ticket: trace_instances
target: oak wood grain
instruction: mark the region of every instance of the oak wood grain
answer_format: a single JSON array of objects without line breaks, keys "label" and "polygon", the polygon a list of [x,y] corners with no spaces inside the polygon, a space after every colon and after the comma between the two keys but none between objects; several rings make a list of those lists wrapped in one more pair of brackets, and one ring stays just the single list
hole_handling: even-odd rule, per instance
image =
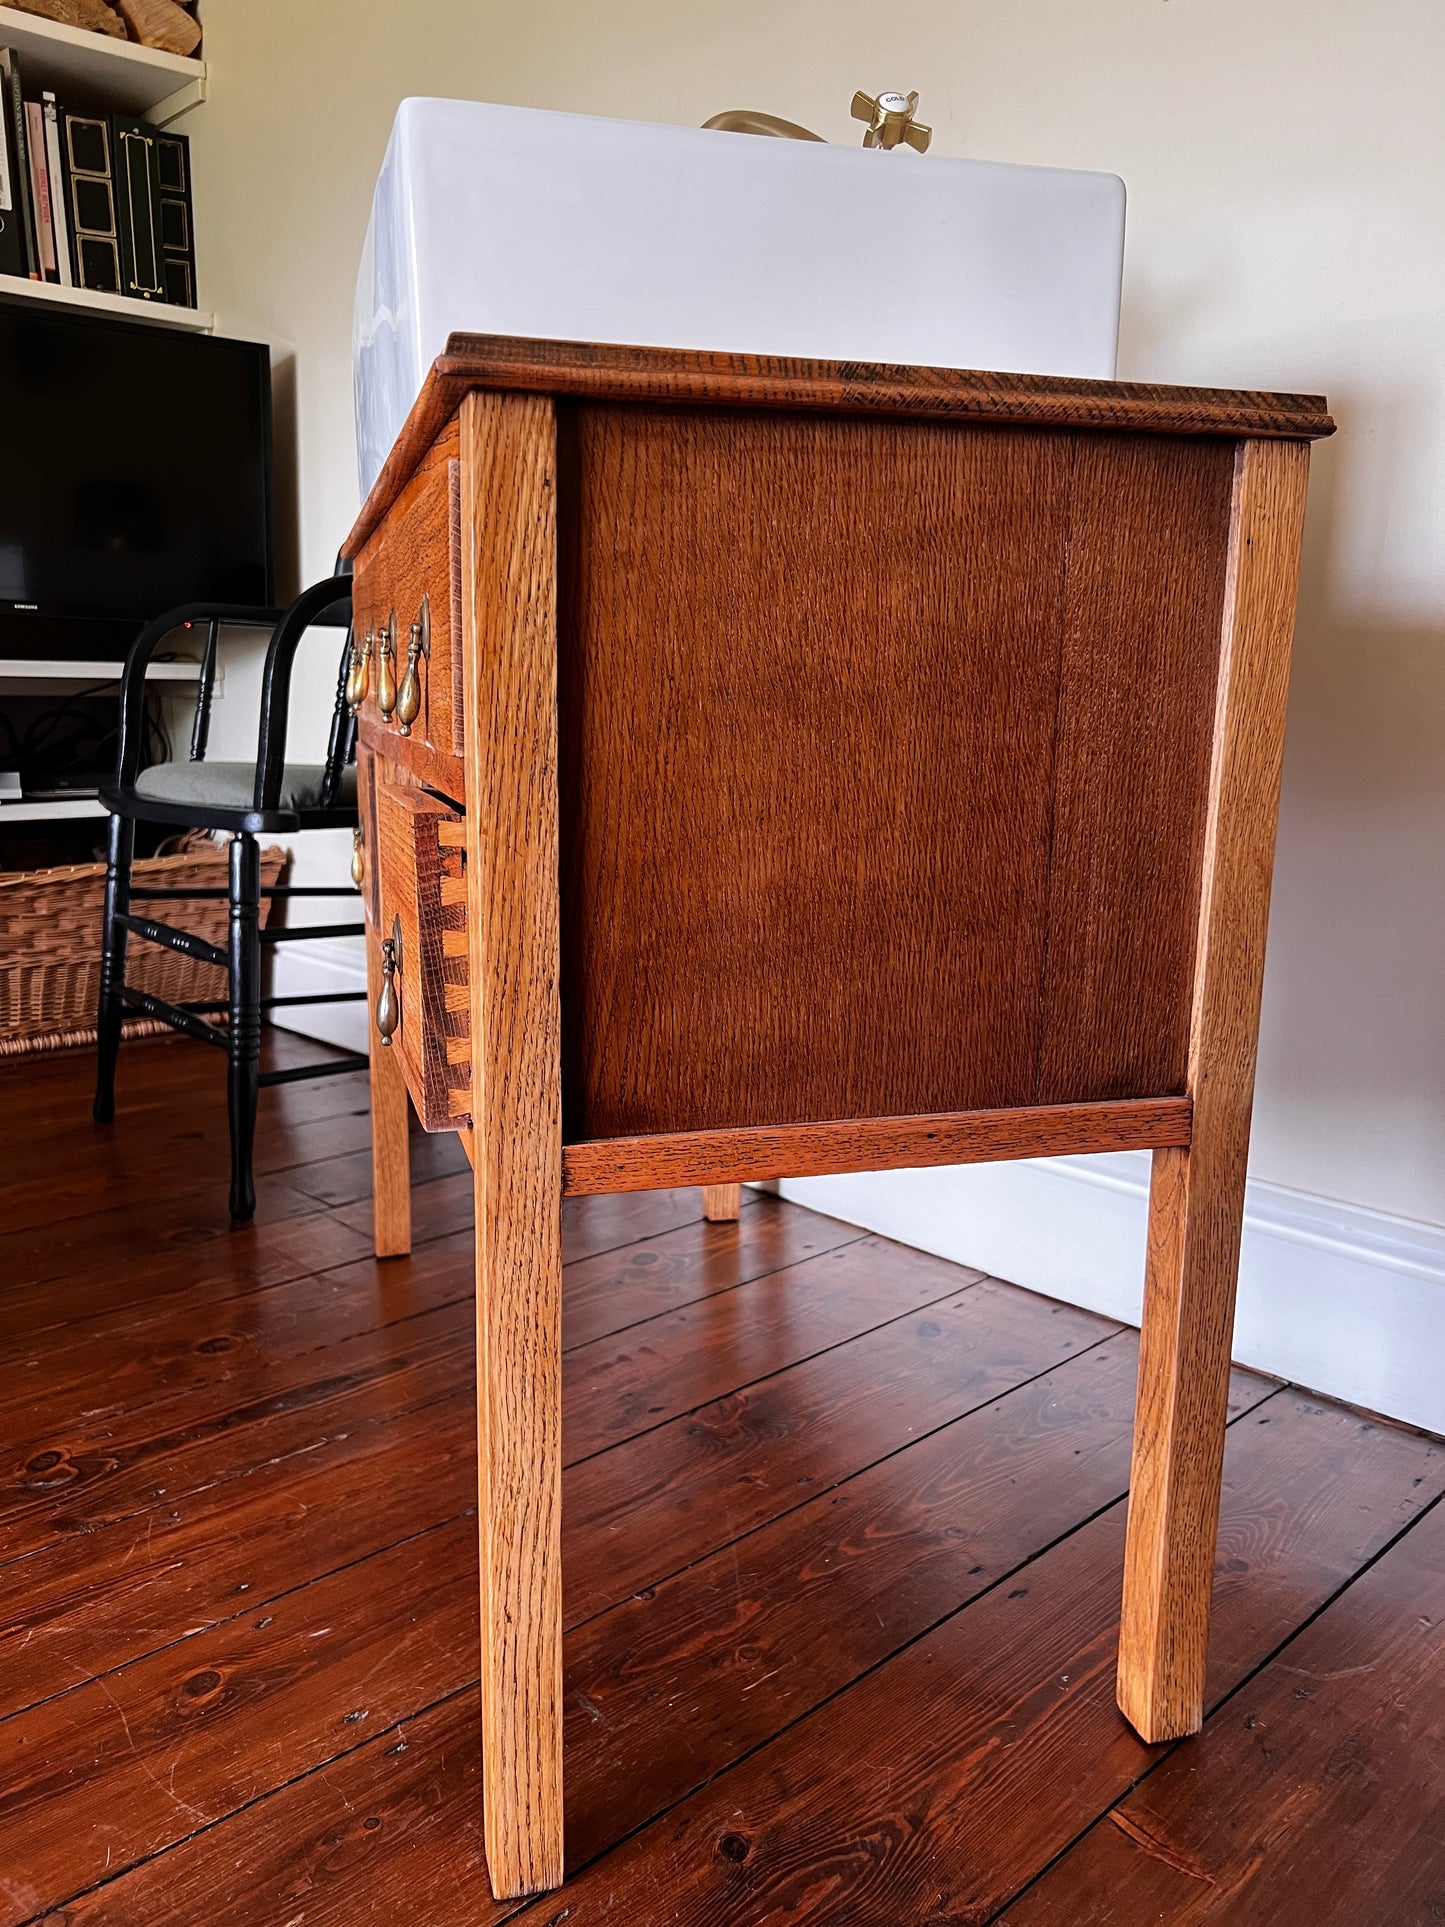
[{"label": "oak wood grain", "polygon": [[746,1182],[782,1177],[1088,1153],[1188,1144],[1191,1128],[1190,1100],[1182,1097],[968,1112],[950,1116],[864,1118],[835,1122],[606,1139],[563,1146],[563,1175],[566,1192],[575,1195],[678,1184],[717,1184],[729,1178]]},{"label": "oak wood grain", "polygon": [[1150,1205],[1137,1426],[1119,1663],[1119,1705],[1143,1736],[1158,1741],[1197,1731],[1202,1713],[1227,1378],[1242,1223],[1259,1015],[1308,459],[1304,442],[1242,442],[1237,453],[1197,933],[1187,1083],[1195,1107],[1190,1146],[1155,1151]]},{"label": "oak wood grain", "polygon": [[462,759],[442,755],[429,744],[414,735],[404,738],[392,727],[363,712],[358,721],[358,743],[373,751],[386,768],[388,780],[395,782],[408,780],[431,789],[460,806],[466,797]]},{"label": "oak wood grain", "polygon": [[554,1887],[562,1878],[561,1531],[561,1026],[559,984],[556,558],[556,437],[552,405],[543,398],[474,393],[461,406],[462,501],[466,755],[466,861],[475,1191],[483,1753],[488,1873],[495,1895],[512,1896]]},{"label": "oak wood grain", "polygon": [[370,748],[358,738],[356,751],[358,839],[354,853],[360,857],[362,869],[360,892],[365,920],[372,929],[379,929],[380,922],[378,865],[379,835],[376,818],[376,786],[378,778],[378,761]]},{"label": "oak wood grain", "polygon": [[412,1246],[412,1224],[408,1094],[399,1055],[381,1048],[373,1020],[382,986],[379,928],[369,923],[365,938],[366,949],[368,1034],[371,1041],[369,1069],[371,1132],[370,1185],[373,1202],[373,1233],[375,1254],[379,1259],[407,1255]]},{"label": "oak wood grain", "polygon": [[741,1186],[737,1184],[703,1186],[703,1217],[711,1222],[737,1221],[741,1208]]},{"label": "oak wood grain", "polygon": [[1029,424],[1038,427],[1117,428],[1143,432],[1316,438],[1334,432],[1323,398],[917,367],[815,361],[500,336],[453,335],[432,369],[345,545],[343,553],[355,557],[381,521],[417,464],[472,389],[488,389],[646,404],[662,401],[689,406],[761,408]]},{"label": "oak wood grain", "polygon": [[1234,465],[1234,447],[1225,440],[1084,434],[1074,437],[1055,765],[1047,947],[1038,1102],[1062,1103],[1184,1091],[1195,944]]},{"label": "oak wood grain", "polygon": [[356,635],[396,617],[396,679],[399,685],[406,664],[411,625],[419,620],[423,595],[428,603],[430,649],[417,661],[422,706],[408,736],[403,736],[395,719],[383,717],[376,706],[376,661],[371,662],[368,696],[361,710],[367,737],[389,759],[406,764],[447,795],[461,796],[464,779],[460,634],[456,623],[460,604],[461,557],[456,543],[459,526],[459,423],[454,413],[425,453],[393,503],[384,523],[356,557],[353,596]]},{"label": "oak wood grain", "polygon": [[377,809],[380,922],[378,940],[400,933],[394,976],[400,1022],[390,1045],[383,1044],[372,1022],[372,1058],[396,1057],[422,1124],[427,1131],[455,1130],[469,1119],[472,1101],[467,888],[464,864],[465,827],[461,814],[419,786],[377,783]]},{"label": "oak wood grain", "polygon": [[854,1117],[885,1117],[1024,1104],[1033,1098],[1046,911],[1052,749],[1066,534],[1067,437],[973,425],[587,405],[563,414],[559,703],[562,759],[564,1129],[568,1140]]}]

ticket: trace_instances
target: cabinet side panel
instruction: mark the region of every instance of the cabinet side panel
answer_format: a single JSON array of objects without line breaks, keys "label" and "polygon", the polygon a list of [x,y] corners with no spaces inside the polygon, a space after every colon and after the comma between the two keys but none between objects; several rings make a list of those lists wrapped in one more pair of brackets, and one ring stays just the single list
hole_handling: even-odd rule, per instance
[{"label": "cabinet side panel", "polygon": [[1077,437],[1072,484],[1056,765],[1056,792],[1039,1102],[1173,1095],[1185,1091],[1189,1020],[1235,448],[1222,440],[1090,434]]},{"label": "cabinet side panel", "polygon": [[561,411],[559,692],[562,768],[564,1130],[568,1139],[1004,1106],[1030,1101],[1036,1084],[1069,451],[1064,433],[962,425],[582,404]]}]

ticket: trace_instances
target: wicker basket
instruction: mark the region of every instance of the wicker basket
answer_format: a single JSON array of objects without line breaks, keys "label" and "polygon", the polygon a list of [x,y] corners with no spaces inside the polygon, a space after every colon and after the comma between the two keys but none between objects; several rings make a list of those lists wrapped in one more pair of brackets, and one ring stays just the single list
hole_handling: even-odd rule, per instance
[{"label": "wicker basket", "polygon": [[[0,1058],[95,1043],[105,865],[93,863],[0,875]],[[212,1001],[226,997],[226,970],[132,937],[127,947],[127,984],[173,1003]],[[135,862],[133,887],[226,888],[227,851],[209,843],[174,854]],[[226,943],[228,911],[224,898],[158,907],[156,914],[217,945]],[[261,851],[262,884],[274,887],[283,872],[288,853],[277,846]],[[127,1037],[158,1034],[169,1028],[153,1019],[128,1019],[123,1030]],[[271,907],[268,899],[261,910],[263,927]]]}]

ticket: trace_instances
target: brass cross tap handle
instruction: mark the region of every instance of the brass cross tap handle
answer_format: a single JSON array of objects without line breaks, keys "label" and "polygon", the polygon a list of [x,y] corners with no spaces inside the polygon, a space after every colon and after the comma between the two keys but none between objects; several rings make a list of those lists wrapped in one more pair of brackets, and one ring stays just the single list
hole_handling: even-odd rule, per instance
[{"label": "brass cross tap handle", "polygon": [[863,144],[867,148],[878,147],[888,151],[903,142],[921,153],[926,151],[931,141],[932,129],[913,120],[920,97],[916,90],[904,95],[897,92],[882,92],[875,98],[859,90],[853,98],[851,114],[854,119],[869,123]]},{"label": "brass cross tap handle", "polygon": [[382,981],[375,1012],[375,1025],[384,1047],[390,1047],[400,1021],[400,1003],[395,980],[400,958],[401,933],[399,915],[394,920],[393,935],[383,940],[381,955]]}]

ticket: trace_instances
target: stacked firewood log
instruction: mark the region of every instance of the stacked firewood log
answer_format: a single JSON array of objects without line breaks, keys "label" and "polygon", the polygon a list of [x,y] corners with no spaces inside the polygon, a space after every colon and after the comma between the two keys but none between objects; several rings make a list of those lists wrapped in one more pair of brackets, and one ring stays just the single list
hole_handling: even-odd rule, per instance
[{"label": "stacked firewood log", "polygon": [[6,5],[71,26],[131,40],[140,44],[174,54],[189,55],[196,53],[201,41],[201,29],[192,8],[178,0],[5,0]]}]

